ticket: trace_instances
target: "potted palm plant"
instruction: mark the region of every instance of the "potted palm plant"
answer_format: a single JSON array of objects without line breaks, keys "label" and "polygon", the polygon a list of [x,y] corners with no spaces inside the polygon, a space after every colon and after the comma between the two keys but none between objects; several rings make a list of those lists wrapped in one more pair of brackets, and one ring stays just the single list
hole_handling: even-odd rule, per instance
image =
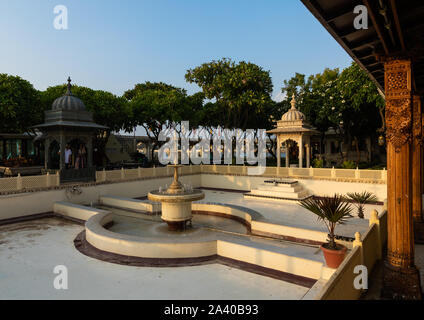
[{"label": "potted palm plant", "polygon": [[358,217],[362,219],[364,219],[364,205],[368,203],[373,202],[377,200],[376,196],[372,193],[367,191],[365,191],[361,193],[353,192],[355,193],[347,193],[348,198],[352,200],[355,204],[357,206],[358,212]]},{"label": "potted palm plant", "polygon": [[318,216],[318,220],[324,222],[328,230],[328,243],[321,244],[321,249],[323,252],[327,265],[331,268],[337,268],[342,262],[346,254],[347,248],[341,244],[337,244],[335,240],[335,229],[338,224],[343,224],[347,219],[352,217],[351,212],[352,212],[352,208],[350,204],[344,201],[344,197],[340,195],[336,194],[333,197],[317,198],[312,197],[301,201],[299,205]]}]

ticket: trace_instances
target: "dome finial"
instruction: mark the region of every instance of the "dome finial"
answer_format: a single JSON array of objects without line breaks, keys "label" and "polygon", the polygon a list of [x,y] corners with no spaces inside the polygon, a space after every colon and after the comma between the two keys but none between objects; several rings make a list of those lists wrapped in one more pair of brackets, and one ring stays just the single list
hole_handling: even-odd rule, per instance
[{"label": "dome finial", "polygon": [[291,106],[292,109],[296,109],[296,104],[295,95],[294,92],[292,96],[291,104],[292,108]]},{"label": "dome finial", "polygon": [[68,82],[67,86],[67,90],[66,95],[72,95],[71,88],[71,79],[69,76],[67,82]]}]

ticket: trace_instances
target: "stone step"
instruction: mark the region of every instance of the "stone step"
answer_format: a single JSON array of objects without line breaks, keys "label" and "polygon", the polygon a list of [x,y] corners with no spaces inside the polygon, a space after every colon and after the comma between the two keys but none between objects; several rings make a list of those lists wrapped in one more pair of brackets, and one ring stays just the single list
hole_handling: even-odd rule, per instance
[{"label": "stone step", "polygon": [[271,185],[261,184],[255,189],[253,190],[269,191],[274,192],[284,192],[288,193],[292,192],[293,193],[298,192],[303,190],[302,186],[298,184],[294,185],[279,185],[275,186]]},{"label": "stone step", "polygon": [[297,192],[291,192],[271,191],[254,189],[250,192],[250,194],[259,196],[263,196],[278,197],[285,198],[300,199],[304,198],[308,196],[308,192],[304,190]]}]

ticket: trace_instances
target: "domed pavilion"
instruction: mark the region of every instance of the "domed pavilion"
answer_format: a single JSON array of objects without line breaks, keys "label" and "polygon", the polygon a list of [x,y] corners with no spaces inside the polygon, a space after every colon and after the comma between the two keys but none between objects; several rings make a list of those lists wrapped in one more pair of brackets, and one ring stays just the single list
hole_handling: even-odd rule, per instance
[{"label": "domed pavilion", "polygon": [[284,143],[286,152],[286,167],[289,167],[290,160],[288,151],[289,149],[290,141],[296,142],[299,148],[299,168],[303,167],[304,152],[306,149],[306,167],[310,168],[311,146],[310,137],[320,133],[310,125],[306,119],[305,115],[296,108],[296,102],[294,94],[291,103],[291,109],[282,116],[281,120],[277,121],[277,126],[275,129],[267,131],[269,133],[275,134],[277,138],[277,146],[276,150],[277,158],[277,166],[281,167],[281,149]]},{"label": "domed pavilion", "polygon": [[[51,110],[45,111],[45,123],[33,127],[43,132],[43,137],[45,141],[45,169],[60,169],[61,182],[72,181],[83,181],[92,180],[95,174],[95,170],[93,167],[93,138],[96,133],[107,129],[107,127],[94,123],[92,112],[87,111],[83,102],[77,97],[72,94],[71,85],[71,79],[68,78],[67,90],[65,94],[54,101]],[[82,144],[86,150],[86,161],[85,165],[75,169],[75,158],[78,153],[78,148]],[[70,145],[72,152],[72,162],[70,168],[65,169],[65,146]]]}]

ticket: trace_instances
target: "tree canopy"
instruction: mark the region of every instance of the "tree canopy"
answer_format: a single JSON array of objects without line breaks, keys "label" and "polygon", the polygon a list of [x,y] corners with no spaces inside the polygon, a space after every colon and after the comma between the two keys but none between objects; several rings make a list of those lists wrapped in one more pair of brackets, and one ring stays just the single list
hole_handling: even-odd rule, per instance
[{"label": "tree canopy", "polygon": [[0,132],[19,133],[31,131],[31,126],[41,123],[43,119],[43,108],[40,102],[40,93],[35,89],[31,83],[17,76],[13,76],[5,74],[0,74]]},{"label": "tree canopy", "polygon": [[237,64],[230,59],[223,59],[206,63],[193,69],[188,70],[185,76],[186,80],[190,83],[195,83],[201,88],[207,99],[214,99],[216,104],[215,110],[219,109],[222,113],[221,124],[228,128],[237,128],[244,129],[257,127],[257,123],[258,115],[266,116],[267,108],[272,103],[271,96],[273,87],[269,71],[265,71],[260,67],[252,63],[243,61]]},{"label": "tree canopy", "polygon": [[359,140],[364,137],[374,134],[385,120],[380,116],[384,109],[384,100],[379,93],[376,86],[367,75],[356,63],[352,63],[351,66],[345,69],[341,72],[337,69],[326,69],[320,74],[312,75],[306,80],[304,75],[298,73],[288,81],[284,81],[282,92],[287,94],[286,102],[288,101],[291,94],[295,94],[297,98],[297,106],[305,115],[312,125],[324,134],[330,127],[334,128],[343,138],[345,143],[349,145],[353,142],[359,155]]}]

